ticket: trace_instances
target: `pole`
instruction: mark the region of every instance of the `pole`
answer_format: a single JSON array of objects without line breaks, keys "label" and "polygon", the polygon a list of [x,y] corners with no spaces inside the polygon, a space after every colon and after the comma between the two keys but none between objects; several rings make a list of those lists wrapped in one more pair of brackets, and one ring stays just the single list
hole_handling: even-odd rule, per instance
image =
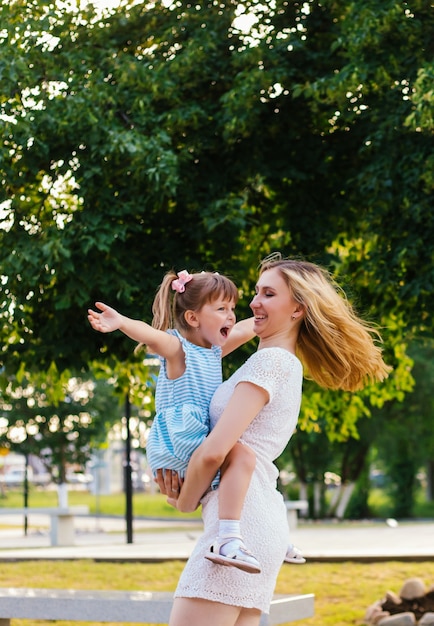
[{"label": "pole", "polygon": [[125,451],[126,455],[125,466],[125,484],[126,506],[126,522],[127,544],[133,544],[133,524],[132,487],[131,449],[130,415],[130,402],[128,392],[126,395],[125,407],[126,429],[126,440]]},{"label": "pole", "polygon": [[[25,463],[24,482],[23,486],[24,500],[24,508],[27,509],[28,505],[29,485],[28,476],[29,458],[29,454],[25,452]],[[28,518],[26,513],[24,519],[24,535],[27,536],[28,526]]]}]

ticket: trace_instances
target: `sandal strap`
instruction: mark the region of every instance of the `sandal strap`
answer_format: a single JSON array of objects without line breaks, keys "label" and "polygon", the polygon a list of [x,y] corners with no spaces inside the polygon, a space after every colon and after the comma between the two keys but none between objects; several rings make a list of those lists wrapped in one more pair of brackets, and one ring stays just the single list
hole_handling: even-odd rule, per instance
[{"label": "sandal strap", "polygon": [[231,536],[223,537],[218,537],[211,548],[212,551],[221,554],[220,549],[229,543],[234,542],[234,546],[225,556],[235,559],[240,558],[240,554],[248,556],[254,556],[252,552],[248,550],[243,541],[242,536],[235,536]]}]

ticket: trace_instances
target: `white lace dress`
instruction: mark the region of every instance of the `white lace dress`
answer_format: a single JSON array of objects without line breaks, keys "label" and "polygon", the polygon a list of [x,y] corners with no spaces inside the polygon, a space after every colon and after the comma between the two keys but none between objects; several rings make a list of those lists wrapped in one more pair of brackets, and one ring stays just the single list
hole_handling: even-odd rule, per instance
[{"label": "white lace dress", "polygon": [[276,579],[290,541],[286,509],[282,495],[276,489],[278,471],[273,462],[283,451],[295,429],[299,415],[303,374],[300,361],[292,354],[280,348],[265,348],[256,352],[226,381],[216,391],[210,405],[211,425],[215,424],[221,415],[237,384],[243,381],[249,381],[267,390],[270,400],[252,422],[240,438],[256,452],[256,465],[244,505],[241,520],[241,529],[246,544],[260,562],[262,570],[260,574],[250,574],[233,567],[218,566],[203,557],[218,534],[218,490],[209,493],[202,499],[202,514],[204,522],[204,530],[181,576],[174,597],[193,597],[248,608],[256,608],[267,614],[274,591]]}]

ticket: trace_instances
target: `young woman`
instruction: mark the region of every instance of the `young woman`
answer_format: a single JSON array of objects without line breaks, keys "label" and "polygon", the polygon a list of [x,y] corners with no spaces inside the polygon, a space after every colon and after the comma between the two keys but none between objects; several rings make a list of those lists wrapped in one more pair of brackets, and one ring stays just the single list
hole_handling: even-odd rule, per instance
[{"label": "young woman", "polygon": [[[375,341],[379,336],[376,330],[357,316],[328,273],[314,264],[286,259],[276,255],[263,261],[251,306],[254,316],[254,331],[259,338],[258,349],[245,364],[217,389],[210,406],[212,431],[192,455],[181,491],[174,497],[168,489],[177,478],[170,473],[158,472],[159,488],[168,495],[168,501],[181,510],[192,510],[201,502],[205,529],[182,573],[176,592],[169,626],[259,626],[261,612],[268,613],[277,576],[289,543],[289,531],[283,498],[276,488],[277,470],[273,462],[282,452],[295,429],[301,401],[303,365],[308,376],[327,388],[353,390],[361,388],[369,381],[382,381],[388,374],[389,370]],[[221,568],[203,559],[203,550],[218,551],[219,545],[214,541],[218,526],[219,489],[206,493],[212,478],[228,453],[239,440],[251,447],[256,454],[256,464],[242,511],[241,522],[249,537],[249,543],[261,563],[262,572],[254,578],[247,578],[244,572],[232,568]]]}]

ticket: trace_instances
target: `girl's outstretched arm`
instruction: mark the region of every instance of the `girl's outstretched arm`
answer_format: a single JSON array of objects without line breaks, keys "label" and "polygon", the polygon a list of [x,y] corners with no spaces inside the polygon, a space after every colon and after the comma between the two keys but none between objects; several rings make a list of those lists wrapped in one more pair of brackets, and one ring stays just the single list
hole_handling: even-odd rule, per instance
[{"label": "girl's outstretched arm", "polygon": [[139,343],[146,344],[151,352],[153,352],[169,360],[180,358],[180,363],[184,362],[183,354],[180,342],[176,337],[165,332],[154,328],[145,322],[129,318],[121,314],[111,307],[101,302],[96,302],[95,305],[100,312],[88,309],[88,320],[92,327],[99,332],[106,333],[119,330],[132,339]]},{"label": "girl's outstretched arm", "polygon": [[96,330],[103,333],[113,332],[114,331],[120,329],[122,317],[116,310],[101,302],[96,302],[95,304],[96,308],[100,310],[100,313],[91,309],[88,310],[88,319],[92,327]]}]

